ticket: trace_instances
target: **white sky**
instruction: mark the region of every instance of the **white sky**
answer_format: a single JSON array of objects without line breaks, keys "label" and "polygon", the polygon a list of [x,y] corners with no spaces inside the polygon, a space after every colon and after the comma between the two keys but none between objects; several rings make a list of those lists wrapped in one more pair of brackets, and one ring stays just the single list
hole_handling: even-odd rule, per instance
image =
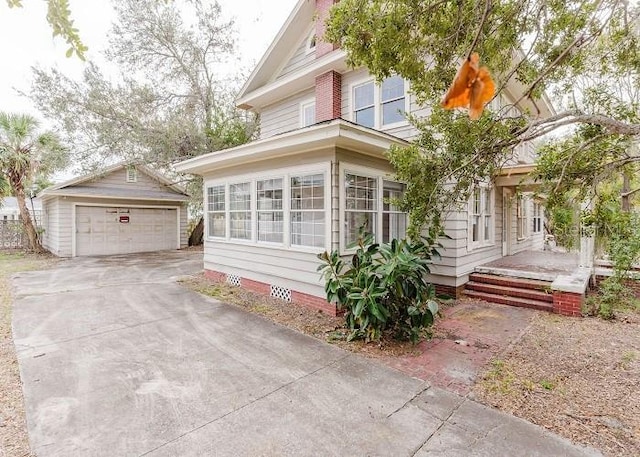
[{"label": "white sky", "polygon": [[[77,57],[65,58],[65,52],[68,47],[60,38],[52,38],[52,32],[46,20],[46,3],[41,0],[23,0],[24,8],[9,9],[5,1],[0,0],[0,55],[2,63],[0,67],[0,111],[27,112],[42,118],[28,99],[18,95],[17,90],[27,92],[30,86],[31,67],[37,65],[45,68],[56,66],[71,77],[80,77],[84,65]],[[219,0],[224,15],[235,19],[238,32],[238,44],[242,65],[252,69],[266,50],[292,10],[298,0]],[[118,0],[70,0],[70,9],[84,44],[88,46],[87,60],[102,62],[99,52],[106,46],[106,35],[114,18],[111,3]],[[182,0],[174,0],[179,4]]]}]

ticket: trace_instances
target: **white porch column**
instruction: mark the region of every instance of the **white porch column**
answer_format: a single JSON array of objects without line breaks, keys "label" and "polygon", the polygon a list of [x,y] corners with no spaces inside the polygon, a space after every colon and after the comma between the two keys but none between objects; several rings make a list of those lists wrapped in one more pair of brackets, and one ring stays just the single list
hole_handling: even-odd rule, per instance
[{"label": "white porch column", "polygon": [[[580,221],[580,240],[579,263],[579,267],[592,271],[594,266],[594,252],[595,240],[594,227],[585,227]],[[581,212],[590,211],[592,207],[591,202],[583,202],[581,205]]]}]

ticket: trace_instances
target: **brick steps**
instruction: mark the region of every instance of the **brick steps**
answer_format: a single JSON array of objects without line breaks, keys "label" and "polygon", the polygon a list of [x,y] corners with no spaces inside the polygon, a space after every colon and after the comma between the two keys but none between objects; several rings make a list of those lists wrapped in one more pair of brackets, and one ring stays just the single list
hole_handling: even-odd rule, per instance
[{"label": "brick steps", "polygon": [[474,291],[497,295],[518,298],[522,298],[544,302],[553,303],[553,295],[544,291],[538,290],[505,286],[471,281],[466,284],[466,288]]},{"label": "brick steps", "polygon": [[544,290],[548,290],[551,284],[551,283],[547,281],[527,279],[508,276],[495,275],[483,273],[472,273],[470,276],[470,281],[510,287],[515,287],[523,289]]},{"label": "brick steps", "polygon": [[553,304],[539,301],[522,298],[504,296],[470,290],[466,290],[465,295],[469,297],[475,298],[489,302],[508,305],[518,307],[522,307],[539,310],[553,312]]},{"label": "brick steps", "polygon": [[549,293],[550,282],[537,280],[525,279],[507,276],[494,275],[483,273],[474,273],[470,275],[470,280],[465,286],[465,295],[489,302],[546,311],[553,312],[553,294]]}]

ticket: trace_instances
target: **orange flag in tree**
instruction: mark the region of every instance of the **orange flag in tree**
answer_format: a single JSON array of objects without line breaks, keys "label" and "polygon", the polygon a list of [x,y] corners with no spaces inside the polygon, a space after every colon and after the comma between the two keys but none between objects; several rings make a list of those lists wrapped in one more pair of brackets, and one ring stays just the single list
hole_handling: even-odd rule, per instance
[{"label": "orange flag in tree", "polygon": [[480,117],[487,102],[491,100],[495,93],[495,85],[487,68],[483,67],[479,68],[479,54],[473,53],[460,67],[449,89],[441,102],[441,106],[446,109],[452,109],[462,107],[469,107],[469,119],[476,120]]}]

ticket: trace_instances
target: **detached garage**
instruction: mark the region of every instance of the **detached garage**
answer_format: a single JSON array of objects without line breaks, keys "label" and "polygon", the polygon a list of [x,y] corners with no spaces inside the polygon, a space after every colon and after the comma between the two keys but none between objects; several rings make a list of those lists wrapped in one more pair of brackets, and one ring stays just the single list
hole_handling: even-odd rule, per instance
[{"label": "detached garage", "polygon": [[187,246],[187,201],[189,197],[184,190],[161,175],[144,166],[119,164],[97,174],[82,177],[45,189],[40,195],[43,202],[42,220],[41,225],[43,246],[56,255],[64,257],[110,255],[179,249]]}]

